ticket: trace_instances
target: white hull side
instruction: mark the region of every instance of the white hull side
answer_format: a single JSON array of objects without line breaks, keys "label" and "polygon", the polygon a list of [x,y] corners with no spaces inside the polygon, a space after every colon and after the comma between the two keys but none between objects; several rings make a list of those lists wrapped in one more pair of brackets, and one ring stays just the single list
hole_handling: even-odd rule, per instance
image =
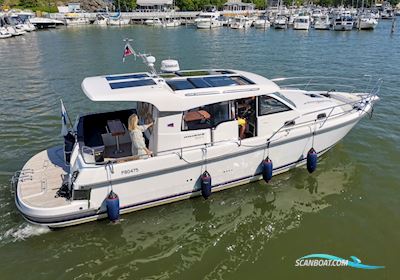
[{"label": "white hull side", "polygon": [[287,29],[288,24],[287,26],[287,24],[275,23],[273,24],[275,25],[273,25],[275,29]]},{"label": "white hull side", "polygon": [[330,29],[330,25],[329,24],[319,23],[321,24],[316,23],[314,26],[314,29],[317,30],[328,30]]},{"label": "white hull side", "polygon": [[351,31],[353,27],[353,25],[351,24],[338,24],[333,26],[333,30],[338,31]]},{"label": "white hull side", "polygon": [[357,28],[358,28],[362,30],[371,30],[375,29],[376,25],[377,27],[377,22],[375,21],[359,21],[361,22],[357,23]]},{"label": "white hull side", "polygon": [[293,29],[296,30],[308,30],[310,25],[307,23],[308,24],[300,23],[294,23]]},{"label": "white hull side", "polygon": [[110,25],[117,25],[115,26],[124,25],[128,25],[130,21],[130,19],[108,19],[107,24]]},{"label": "white hull side", "polygon": [[[174,154],[165,155],[143,160],[114,164],[111,178],[114,192],[118,194],[120,199],[121,213],[126,213],[199,195],[200,184],[198,178],[204,172],[206,167],[212,178],[213,192],[261,179],[261,162],[266,156],[265,144],[264,136],[245,139],[240,147],[235,143],[214,146],[208,149],[207,164],[205,164],[203,150],[188,151],[183,153],[183,160]],[[104,166],[93,168],[87,168],[81,172],[76,183],[83,186],[88,185],[92,186],[91,197],[88,210],[93,212],[86,217],[67,219],[74,214],[66,212],[63,221],[61,213],[57,222],[37,222],[52,227],[63,227],[107,217],[104,201],[111,189]],[[274,175],[287,171],[297,166],[304,164],[308,151],[312,145],[311,128],[307,126],[296,129],[282,136],[280,141],[270,145],[269,155],[274,165]],[[326,152],[346,135],[365,113],[356,112],[325,124],[321,131],[317,131],[314,141],[314,149],[320,153]],[[16,197],[18,207],[24,215],[29,216],[29,210],[21,208],[21,201]],[[133,174],[137,171],[140,175],[126,176],[126,170],[133,170]],[[53,209],[45,209],[49,213]]]},{"label": "white hull side", "polygon": [[254,26],[256,29],[260,29],[269,28],[270,26],[270,22],[268,21],[260,20],[262,21],[258,20],[254,22]]},{"label": "white hull side", "polygon": [[208,29],[217,28],[222,26],[222,22],[220,22],[217,20],[198,20],[200,21],[196,21],[196,27],[199,29]]}]

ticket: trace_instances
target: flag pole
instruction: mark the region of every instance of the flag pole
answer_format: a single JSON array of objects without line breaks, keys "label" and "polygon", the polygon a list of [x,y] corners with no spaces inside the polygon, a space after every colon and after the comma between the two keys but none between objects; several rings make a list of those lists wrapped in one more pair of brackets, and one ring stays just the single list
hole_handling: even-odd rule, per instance
[{"label": "flag pole", "polygon": [[72,122],[67,111],[65,107],[62,99],[60,99],[61,103],[64,108],[66,112],[67,117],[71,127],[72,129],[73,125]]}]

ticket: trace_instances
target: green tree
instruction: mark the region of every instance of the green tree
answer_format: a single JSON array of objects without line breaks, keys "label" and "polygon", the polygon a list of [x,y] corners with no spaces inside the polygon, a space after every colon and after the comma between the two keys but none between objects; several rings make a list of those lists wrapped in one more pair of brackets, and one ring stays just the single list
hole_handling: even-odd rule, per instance
[{"label": "green tree", "polygon": [[119,9],[123,12],[127,11],[131,11],[135,9],[137,5],[136,0],[113,0],[113,4],[115,8],[115,10],[119,10]]},{"label": "green tree", "polygon": [[20,6],[25,7],[34,7],[38,6],[38,1],[36,0],[20,0],[19,3]]}]

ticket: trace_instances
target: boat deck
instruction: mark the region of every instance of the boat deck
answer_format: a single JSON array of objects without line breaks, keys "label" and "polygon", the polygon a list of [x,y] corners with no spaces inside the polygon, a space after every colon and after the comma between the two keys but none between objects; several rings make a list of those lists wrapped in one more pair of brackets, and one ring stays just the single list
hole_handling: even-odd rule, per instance
[{"label": "boat deck", "polygon": [[113,145],[105,146],[104,155],[104,157],[106,161],[109,160],[127,157],[132,156],[131,145],[132,147],[131,143],[124,143],[120,144],[120,150],[117,154],[116,152],[117,148],[116,145]]},{"label": "boat deck", "polygon": [[57,192],[67,178],[68,168],[64,162],[64,155],[62,146],[58,146],[42,151],[31,158],[25,165],[19,176],[17,189],[19,199],[30,206],[42,208],[62,206],[70,203],[70,201],[62,197],[57,196]]}]

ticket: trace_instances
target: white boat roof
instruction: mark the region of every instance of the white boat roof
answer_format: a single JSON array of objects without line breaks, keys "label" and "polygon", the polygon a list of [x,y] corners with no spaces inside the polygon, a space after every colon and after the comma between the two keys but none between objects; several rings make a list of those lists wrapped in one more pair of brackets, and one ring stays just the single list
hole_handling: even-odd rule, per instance
[{"label": "white boat roof", "polygon": [[113,75],[90,77],[84,79],[82,83],[82,88],[87,97],[93,101],[134,101],[151,103],[160,111],[183,111],[205,105],[224,101],[269,94],[279,91],[280,88],[273,82],[266,78],[256,74],[244,71],[211,69],[213,70],[203,70],[181,71],[170,74],[161,74],[160,77],[155,77],[148,73],[132,73]]}]

